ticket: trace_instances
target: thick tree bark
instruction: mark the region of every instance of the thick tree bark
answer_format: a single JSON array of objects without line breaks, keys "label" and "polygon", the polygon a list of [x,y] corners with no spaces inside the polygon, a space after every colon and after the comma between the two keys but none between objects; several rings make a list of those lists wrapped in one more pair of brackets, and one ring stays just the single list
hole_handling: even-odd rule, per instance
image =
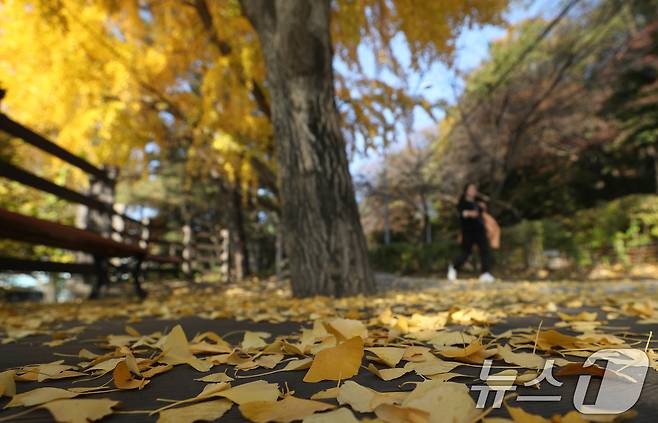
[{"label": "thick tree bark", "polygon": [[374,291],[374,280],[368,263],[366,242],[361,225],[345,149],[345,142],[339,126],[339,117],[335,103],[330,32],[330,0],[241,0],[243,10],[258,34],[266,62],[279,170],[284,237],[289,259],[293,293],[300,297],[319,295],[344,296]]}]

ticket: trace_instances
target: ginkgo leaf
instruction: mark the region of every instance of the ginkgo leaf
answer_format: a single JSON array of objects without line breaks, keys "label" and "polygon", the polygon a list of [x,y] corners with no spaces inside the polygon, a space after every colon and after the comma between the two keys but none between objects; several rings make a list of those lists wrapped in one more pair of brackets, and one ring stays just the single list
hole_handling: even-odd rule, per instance
[{"label": "ginkgo leaf", "polygon": [[443,373],[427,376],[432,380],[436,380],[444,382],[451,380],[458,377],[469,377],[466,375],[461,374],[457,373],[453,373],[451,372],[449,373]]},{"label": "ginkgo leaf", "polygon": [[0,397],[4,396],[11,397],[16,394],[16,387],[14,378],[16,373],[12,370],[8,370],[0,373]]},{"label": "ginkgo leaf", "polygon": [[140,390],[151,381],[147,379],[135,379],[128,366],[125,360],[118,363],[115,368],[113,372],[113,381],[115,386],[119,389],[125,390],[140,389]]},{"label": "ginkgo leaf", "polygon": [[229,376],[224,372],[219,372],[217,373],[211,374],[201,378],[195,379],[196,381],[200,381],[210,383],[229,382],[235,380]]},{"label": "ginkgo leaf", "polygon": [[413,408],[403,407],[390,404],[383,404],[376,408],[374,412],[378,418],[387,423],[429,423],[430,413],[426,411]]},{"label": "ginkgo leaf", "polygon": [[404,369],[413,371],[422,376],[429,376],[441,373],[446,373],[450,372],[462,364],[461,363],[449,362],[439,359],[433,356],[426,361],[422,362],[409,362],[405,364]]},{"label": "ginkgo leaf", "polygon": [[357,373],[361,363],[364,351],[363,346],[363,340],[360,336],[356,336],[335,347],[326,349],[319,352],[314,358],[311,366],[303,380],[306,382],[318,382],[324,380],[340,380],[349,379]]},{"label": "ginkgo leaf", "polygon": [[304,418],[302,423],[357,423],[359,422],[354,415],[349,409],[345,408],[339,408],[334,410],[320,413],[313,414]]},{"label": "ginkgo leaf", "polygon": [[541,416],[532,414],[527,412],[520,408],[510,406],[506,404],[506,408],[512,419],[516,423],[551,423],[551,421]]},{"label": "ginkgo leaf", "polygon": [[240,405],[240,410],[243,416],[255,423],[262,423],[273,422],[286,423],[301,420],[317,412],[333,409],[334,405],[318,401],[302,399],[291,396],[287,396],[280,401],[264,401],[248,402]]},{"label": "ginkgo leaf", "polygon": [[429,414],[429,421],[438,423],[442,422],[463,423],[469,422],[475,418],[479,413],[466,385],[452,382],[445,382],[429,380],[418,384],[414,390],[410,393],[402,403],[401,406],[405,408],[412,408],[425,411]]},{"label": "ginkgo leaf", "polygon": [[257,351],[267,346],[267,344],[264,340],[264,338],[268,338],[272,335],[266,332],[256,332],[246,331],[241,345],[241,349],[246,352]]},{"label": "ginkgo leaf", "polygon": [[193,423],[199,421],[213,421],[218,419],[224,415],[232,406],[232,402],[225,399],[219,399],[199,403],[188,406],[170,409],[161,412],[156,423]]},{"label": "ginkgo leaf", "polygon": [[120,402],[107,399],[61,399],[44,404],[39,408],[45,408],[51,413],[55,421],[62,423],[85,423],[99,420],[108,415],[112,414],[112,408]]},{"label": "ginkgo leaf", "polygon": [[227,398],[239,405],[256,401],[275,401],[279,396],[278,384],[273,383],[269,383],[263,380],[258,380],[220,391],[213,395]]},{"label": "ginkgo leaf", "polygon": [[399,362],[402,358],[405,352],[405,348],[387,347],[372,347],[365,350],[374,354],[386,364],[390,367],[395,367]]},{"label": "ginkgo leaf", "polygon": [[477,339],[474,336],[463,332],[453,331],[442,331],[435,334],[429,341],[434,347],[449,346],[460,344],[468,344]]},{"label": "ginkgo leaf", "polygon": [[206,372],[212,367],[212,364],[200,360],[194,356],[190,350],[184,331],[180,325],[176,325],[172,330],[162,341],[161,348],[163,352],[163,356],[159,359],[162,363],[174,365],[181,364],[187,364],[199,371]]},{"label": "ginkgo leaf", "polygon": [[76,393],[63,389],[51,387],[43,387],[15,395],[9,403],[4,407],[6,408],[20,406],[32,406],[41,404],[60,399],[69,399],[78,396],[78,393]]},{"label": "ginkgo leaf", "polygon": [[287,364],[284,368],[280,369],[283,371],[288,371],[303,370],[311,367],[311,363],[312,365],[313,359],[309,357],[307,358],[292,360],[289,362]]},{"label": "ginkgo leaf", "polygon": [[497,346],[497,348],[497,353],[506,363],[515,364],[528,369],[543,369],[545,364],[545,359],[537,355],[530,353],[514,353],[509,345]]},{"label": "ginkgo leaf", "polygon": [[159,374],[164,373],[172,369],[173,369],[173,365],[167,364],[169,365],[159,366],[153,367],[149,369],[142,372],[142,376],[148,379],[149,379]]},{"label": "ginkgo leaf", "polygon": [[326,329],[337,337],[341,342],[358,336],[365,340],[368,336],[368,331],[365,325],[361,321],[341,318],[335,318],[328,321],[325,324]]},{"label": "ginkgo leaf", "polygon": [[408,373],[413,370],[410,368],[396,368],[382,369],[378,369],[372,364],[368,364],[367,370],[376,375],[381,379],[387,381],[396,379]]},{"label": "ginkgo leaf", "polygon": [[328,399],[337,398],[338,395],[340,391],[340,387],[334,387],[324,390],[320,391],[314,394],[309,398],[315,400],[322,399]]},{"label": "ginkgo leaf", "polygon": [[371,412],[381,404],[400,404],[407,396],[409,392],[378,392],[370,388],[358,384],[352,381],[348,381],[340,386],[337,400],[340,405],[347,404],[354,410],[358,412]]}]

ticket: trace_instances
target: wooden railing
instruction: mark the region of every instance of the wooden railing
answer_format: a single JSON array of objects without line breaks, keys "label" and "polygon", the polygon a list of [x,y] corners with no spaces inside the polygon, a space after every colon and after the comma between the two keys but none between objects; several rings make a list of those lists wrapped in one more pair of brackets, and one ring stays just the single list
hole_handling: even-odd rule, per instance
[{"label": "wooden railing", "polygon": [[[157,227],[147,219],[140,220],[126,214],[124,206],[115,204],[115,190],[118,173],[116,169],[98,167],[64,149],[28,128],[0,113],[0,130],[5,132],[62,161],[83,171],[89,178],[89,193],[82,193],[55,183],[6,161],[0,160],[0,177],[8,179],[78,205],[80,211],[76,220],[77,229],[70,228],[71,237],[81,229],[98,234],[114,243],[115,248],[133,251],[146,271],[183,273],[189,278],[193,278],[195,273],[207,269],[219,270],[228,278],[228,234],[226,230],[187,225],[172,230],[181,232],[175,235],[170,228]],[[85,254],[78,254],[78,263],[62,263],[15,257],[0,257],[0,271],[16,271],[20,272],[39,271],[82,273],[98,273],[101,266],[98,250],[94,249],[94,266],[85,259]],[[35,227],[4,231],[0,228],[0,237],[10,237],[17,241],[34,240],[35,229],[43,223],[45,229],[54,223],[31,218]],[[120,268],[120,256],[109,256],[101,258]],[[6,219],[21,218],[16,214],[5,210]],[[181,241],[168,240],[157,235],[171,235]],[[60,225],[59,230],[66,236],[66,225]],[[63,244],[51,239],[51,245]],[[21,233],[31,234],[21,239]],[[90,253],[83,248],[78,248],[83,253]],[[138,248],[130,250],[128,244]]]}]

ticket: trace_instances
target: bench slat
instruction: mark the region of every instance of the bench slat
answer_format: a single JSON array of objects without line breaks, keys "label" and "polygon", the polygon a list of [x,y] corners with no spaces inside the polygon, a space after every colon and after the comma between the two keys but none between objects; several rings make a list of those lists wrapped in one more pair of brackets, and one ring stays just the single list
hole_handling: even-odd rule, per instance
[{"label": "bench slat", "polygon": [[94,273],[95,269],[92,263],[67,263],[47,261],[32,260],[16,258],[12,257],[0,256],[0,269],[4,271],[19,272],[26,272],[37,271],[63,273],[90,274]]},{"label": "bench slat", "polygon": [[105,238],[95,233],[57,223],[23,215],[0,209],[0,237],[70,250],[85,252],[106,257],[119,257],[142,256],[146,255],[146,250],[136,245],[129,245]]},{"label": "bench slat", "polygon": [[43,178],[4,161],[0,161],[0,177],[4,177],[21,183],[44,192],[52,194],[60,198],[73,202],[85,205],[93,209],[106,214],[113,214],[112,206],[108,203],[103,202],[97,199],[80,193],[65,187],[58,185]]},{"label": "bench slat", "polygon": [[0,112],[0,129],[14,136],[21,138],[26,142],[82,170],[91,175],[108,183],[112,182],[105,171],[95,166],[83,159],[71,153],[40,135],[10,118],[4,114]]}]

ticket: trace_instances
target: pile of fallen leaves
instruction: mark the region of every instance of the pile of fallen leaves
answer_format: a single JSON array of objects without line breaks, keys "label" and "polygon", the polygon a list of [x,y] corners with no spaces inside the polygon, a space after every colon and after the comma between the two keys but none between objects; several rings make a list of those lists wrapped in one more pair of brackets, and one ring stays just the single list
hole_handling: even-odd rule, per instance
[{"label": "pile of fallen leaves", "polygon": [[[475,383],[497,385],[491,381],[482,381],[463,369],[481,368],[487,360],[493,360],[491,376],[502,376],[521,389],[542,389],[543,380],[524,387],[542,373],[548,359],[553,360],[557,376],[589,375],[602,378],[605,369],[596,366],[584,367],[581,362],[595,351],[607,348],[633,348],[646,350],[654,370],[658,367],[649,330],[637,333],[610,323],[626,317],[649,329],[658,322],[655,285],[647,284],[621,287],[617,284],[524,283],[481,285],[463,283],[415,292],[390,292],[376,297],[292,299],[286,288],[272,282],[253,281],[226,290],[178,288],[170,295],[130,304],[108,301],[75,303],[60,305],[3,305],[0,309],[4,345],[41,334],[53,338],[43,345],[53,348],[76,341],[79,334],[99,320],[124,318],[127,322],[123,333],[108,334],[74,356],[5,370],[0,373],[0,395],[9,398],[0,420],[13,419],[43,408],[58,422],[84,422],[98,420],[113,413],[134,414],[136,422],[153,415],[160,422],[213,421],[236,406],[245,419],[255,422],[352,422],[362,418],[384,422],[471,422],[566,423],[614,421],[615,416],[585,416],[573,411],[547,419],[511,405],[514,394],[506,397],[504,405],[510,418],[488,418],[492,408],[477,408],[470,386]],[[130,324],[149,318],[176,319],[188,316],[274,322],[302,321],[301,331],[275,337],[264,331],[241,331],[239,342],[228,342],[235,336],[208,331],[188,336],[180,326],[143,335]],[[119,390],[139,392],[153,387],[161,376],[177,366],[189,366],[198,372],[199,393],[179,400],[164,399],[160,409],[131,410],[102,395]],[[303,399],[287,386],[267,381],[270,374],[302,371],[305,385],[334,380],[335,386]],[[389,382],[414,374],[414,380],[400,383],[394,391],[379,392],[352,379],[360,373],[372,374],[379,380]],[[511,319],[535,315],[554,319],[552,326],[513,327],[497,333],[492,328]],[[106,380],[97,386],[78,387],[76,381]],[[36,382],[44,386],[29,390],[20,390],[21,382]],[[71,381],[70,388],[48,386],[50,381]],[[567,309],[582,311],[565,314]]]}]

